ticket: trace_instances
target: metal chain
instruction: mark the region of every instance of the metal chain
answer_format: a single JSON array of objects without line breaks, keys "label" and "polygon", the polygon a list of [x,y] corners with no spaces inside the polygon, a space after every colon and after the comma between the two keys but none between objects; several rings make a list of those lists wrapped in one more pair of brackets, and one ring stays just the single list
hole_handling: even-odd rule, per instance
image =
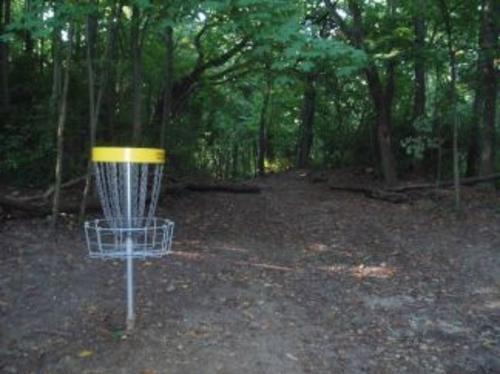
[{"label": "metal chain", "polygon": [[154,177],[149,207],[147,219],[149,223],[150,219],[151,220],[154,215],[156,208],[160,190],[161,182],[163,171],[163,165],[158,165],[155,169],[154,173]]},{"label": "metal chain", "polygon": [[140,185],[139,202],[138,217],[144,217],[145,205],[146,205],[147,197],[148,174],[148,164],[142,164],[140,170],[141,175],[140,178]]},{"label": "metal chain", "polygon": [[[126,167],[126,163],[107,163],[101,162],[95,164],[95,171],[97,188],[101,200],[103,212],[105,216],[114,228],[124,227],[126,214],[127,203],[125,187]],[[135,220],[133,226],[138,226],[149,225],[154,215],[156,209],[161,187],[161,182],[163,171],[163,165],[155,165],[152,167],[147,164],[131,164],[131,184],[132,188],[131,211]]]}]

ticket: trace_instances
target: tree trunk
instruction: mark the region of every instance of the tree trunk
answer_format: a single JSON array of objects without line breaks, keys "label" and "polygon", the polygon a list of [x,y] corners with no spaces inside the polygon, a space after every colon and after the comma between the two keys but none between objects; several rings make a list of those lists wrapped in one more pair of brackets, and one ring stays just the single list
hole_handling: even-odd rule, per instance
[{"label": "tree trunk", "polygon": [[132,6],[132,13],[131,37],[132,51],[133,75],[133,113],[132,117],[133,125],[133,135],[132,137],[134,145],[139,145],[142,135],[142,58],[142,54],[140,38],[140,9],[136,6]]},{"label": "tree trunk", "polygon": [[[53,31],[52,38],[52,61],[53,67],[52,87],[50,100],[49,105],[49,116],[51,122],[56,120],[57,109],[60,101],[61,90],[62,72],[61,62],[62,58],[61,53],[61,30],[59,26],[55,26]],[[58,16],[58,12],[57,1],[54,6],[54,12],[56,18]]]},{"label": "tree trunk", "polygon": [[38,65],[39,69],[39,73],[41,76],[44,75],[44,61],[45,57],[44,55],[45,43],[45,39],[42,37],[40,37],[39,40],[39,46],[38,48],[39,52]]},{"label": "tree trunk", "polygon": [[379,150],[380,163],[385,182],[389,185],[393,185],[397,183],[396,165],[392,151],[391,128],[392,106],[392,101],[394,93],[394,66],[390,66],[394,63],[389,62],[388,73],[388,81],[386,89],[384,90],[376,67],[372,65],[365,70],[366,75],[371,96],[373,101],[376,114],[376,122],[377,138]]},{"label": "tree trunk", "polygon": [[173,65],[174,61],[173,48],[174,50],[173,29],[170,25],[165,28],[164,42],[165,40],[165,88],[163,96],[163,101],[161,122],[160,141],[161,148],[165,147],[166,141],[166,130],[169,128],[172,110],[172,100],[173,78]]},{"label": "tree trunk", "polygon": [[[480,132],[481,136],[480,176],[494,173],[495,147],[495,133],[497,86],[497,76],[494,60],[497,52],[498,42],[498,29],[495,24],[498,19],[500,11],[495,12],[495,0],[482,0],[482,27],[480,46],[480,62],[479,66],[484,90],[484,105],[482,115]],[[500,7],[496,5],[497,9]]]},{"label": "tree trunk", "polygon": [[[96,96],[95,91],[95,70],[96,50],[98,27],[97,18],[93,15],[89,15],[87,22],[87,68],[88,80],[89,102],[89,123],[90,137],[87,167],[87,171],[85,181],[85,185],[79,211],[79,221],[82,222],[85,216],[85,211],[91,184],[92,166],[91,151],[96,143],[97,131],[104,92],[106,92],[108,80],[108,70],[110,65],[111,53],[115,36],[116,29],[112,26],[108,35],[104,61],[102,65],[99,82],[99,89]],[[113,19],[117,17],[114,13],[111,18],[110,22],[114,22]]]},{"label": "tree trunk", "polygon": [[[31,63],[33,60],[34,47],[35,43],[30,30],[25,30],[24,33],[24,46],[26,55]],[[25,0],[25,7],[24,11],[27,13],[31,13],[32,11],[32,0]]]},{"label": "tree trunk", "polygon": [[413,115],[413,120],[423,116],[425,114],[426,98],[425,64],[425,59],[424,55],[425,49],[425,44],[426,28],[424,15],[422,9],[422,5],[420,2],[416,7],[416,13],[414,17],[414,25],[415,39],[414,44],[415,62],[414,69],[415,83],[414,92]]},{"label": "tree trunk", "polygon": [[89,100],[89,119],[90,141],[90,147],[94,147],[96,136],[96,112],[95,81],[94,65],[96,53],[97,19],[95,15],[90,15],[87,17],[86,34],[86,54]]},{"label": "tree trunk", "polygon": [[108,83],[105,97],[106,103],[105,102],[106,114],[106,138],[110,143],[114,143],[115,131],[115,117],[117,113],[117,105],[119,104],[117,88],[117,72],[119,61],[119,49],[117,41],[121,23],[122,1],[119,1],[115,6],[113,12],[114,12],[114,16],[111,22],[109,38],[109,49],[110,57],[108,75]]},{"label": "tree trunk", "polygon": [[238,177],[239,167],[239,158],[240,160],[239,152],[239,148],[237,143],[235,141],[232,146],[232,155],[231,159],[232,163],[232,170],[231,175],[234,180]]},{"label": "tree trunk", "polygon": [[298,146],[297,168],[305,168],[309,166],[314,133],[314,122],[316,98],[315,75],[313,74],[308,74],[306,78],[301,117],[301,123]]},{"label": "tree trunk", "polygon": [[59,210],[62,175],[62,167],[64,144],[64,130],[66,121],[67,107],[67,100],[70,75],[69,73],[71,60],[73,37],[73,24],[71,24],[68,35],[68,45],[67,50],[66,65],[64,69],[64,76],[63,87],[60,99],[57,130],[57,152],[55,170],[55,175],[54,192],[52,208],[52,228],[56,227]]},{"label": "tree trunk", "polygon": [[[389,61],[388,69],[387,84],[384,90],[379,74],[377,66],[372,62],[365,70],[371,97],[373,101],[376,114],[376,129],[382,173],[387,184],[392,185],[397,182],[396,163],[393,156],[391,134],[392,106],[392,101],[394,94],[394,83],[395,61]],[[363,49],[364,33],[362,14],[362,10],[358,0],[348,0],[348,6],[352,16],[352,26],[348,27],[343,17],[336,11],[336,5],[332,4],[331,0],[325,2],[333,18],[355,47]],[[390,2],[391,10],[392,13],[394,9],[394,2]]]},{"label": "tree trunk", "polygon": [[455,197],[455,210],[459,211],[461,206],[460,201],[460,174],[459,161],[458,138],[458,123],[457,100],[456,84],[457,74],[457,68],[455,52],[453,47],[452,28],[449,9],[446,0],[440,0],[440,9],[444,20],[447,37],[447,43],[450,68],[450,74],[451,78],[449,87],[450,91],[451,112],[453,124],[453,169]]},{"label": "tree trunk", "polygon": [[259,142],[258,153],[257,166],[259,175],[265,175],[265,160],[267,155],[268,137],[268,110],[269,102],[272,90],[272,81],[270,77],[266,77],[266,88],[264,94],[263,102],[261,110],[259,130]]},{"label": "tree trunk", "polygon": [[[86,172],[85,185],[79,211],[79,222],[82,223],[85,216],[85,213],[88,196],[90,189],[92,169],[91,150],[95,145],[97,125],[98,117],[96,116],[97,112],[96,106],[95,87],[95,79],[94,68],[97,34],[97,19],[95,14],[89,14],[87,18],[86,33],[86,43],[87,41],[86,56],[88,85],[89,101],[89,137],[90,141],[88,153],[87,170]],[[101,84],[101,90],[103,88]]]},{"label": "tree trunk", "polygon": [[479,134],[480,128],[479,123],[481,116],[481,110],[484,104],[484,99],[482,85],[479,80],[479,73],[476,80],[475,95],[473,105],[471,122],[469,125],[468,144],[466,166],[466,176],[471,177],[478,174],[478,170],[480,155],[480,143],[479,139],[480,133]]},{"label": "tree trunk", "polygon": [[[6,42],[0,41],[0,61],[1,97],[2,113],[8,113],[10,105],[9,75],[9,44]],[[0,0],[0,33],[4,33],[6,26],[10,23],[11,9],[11,0]]]}]

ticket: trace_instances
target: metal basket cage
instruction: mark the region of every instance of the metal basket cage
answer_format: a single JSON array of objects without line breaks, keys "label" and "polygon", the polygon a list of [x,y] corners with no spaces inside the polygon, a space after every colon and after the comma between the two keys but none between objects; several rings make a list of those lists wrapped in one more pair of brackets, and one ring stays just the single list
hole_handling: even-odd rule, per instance
[{"label": "metal basket cage", "polygon": [[132,227],[129,227],[130,222],[122,219],[96,219],[85,223],[85,232],[89,254],[91,258],[112,259],[122,259],[131,257],[140,259],[161,257],[167,255],[170,251],[173,237],[174,223],[168,219],[158,218],[141,218],[132,218]]},{"label": "metal basket cage", "polygon": [[133,259],[140,259],[161,257],[169,253],[173,237],[174,223],[167,219],[154,217],[159,195],[165,159],[165,153],[164,149],[124,147],[94,147],[92,151],[92,160],[94,165],[96,184],[105,218],[87,221],[84,226],[89,256],[93,258],[108,259],[122,259],[126,261],[127,315],[127,331],[133,330],[135,318],[134,307],[134,278]]}]

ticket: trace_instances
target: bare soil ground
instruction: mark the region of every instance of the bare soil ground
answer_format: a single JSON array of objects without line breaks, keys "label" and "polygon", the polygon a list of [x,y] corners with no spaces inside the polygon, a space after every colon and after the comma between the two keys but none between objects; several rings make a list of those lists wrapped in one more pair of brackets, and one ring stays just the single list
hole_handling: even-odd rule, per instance
[{"label": "bare soil ground", "polygon": [[464,191],[464,215],[458,219],[451,210],[451,195],[437,202],[423,198],[411,204],[393,204],[366,198],[362,195],[330,191],[326,184],[310,184],[301,172],[290,172],[259,180],[265,189],[260,195],[191,193],[163,198],[159,214],[176,220],[176,235],[172,254],[160,260],[136,262],[137,329],[128,337],[123,331],[125,317],[123,263],[87,259],[82,230],[69,219],[55,236],[43,219],[18,219],[1,222],[0,233],[0,373],[131,373],[144,374],[183,373],[500,373],[500,199],[496,193],[468,189]]}]

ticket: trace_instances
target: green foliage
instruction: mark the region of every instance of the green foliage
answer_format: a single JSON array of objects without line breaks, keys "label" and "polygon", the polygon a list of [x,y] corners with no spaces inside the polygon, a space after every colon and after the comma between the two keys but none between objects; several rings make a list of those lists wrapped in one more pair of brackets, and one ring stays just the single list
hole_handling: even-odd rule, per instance
[{"label": "green foliage", "polygon": [[26,116],[24,119],[31,125],[20,128],[15,128],[11,125],[6,125],[0,135],[0,143],[2,146],[0,149],[0,178],[9,181],[22,184],[28,184],[36,186],[40,185],[44,185],[48,183],[52,174],[52,159],[55,153],[55,147],[53,136],[44,130],[40,123],[40,118],[30,116]]},{"label": "green foliage", "polygon": [[416,160],[422,160],[426,151],[430,149],[436,149],[439,145],[439,141],[434,134],[432,121],[426,117],[419,117],[414,122],[414,127],[415,135],[407,137],[401,140],[401,145],[405,150],[406,154]]},{"label": "green foliage", "polygon": [[[55,132],[54,106],[51,100],[55,51],[54,36],[66,36],[70,22],[75,25],[75,39],[68,105],[69,114],[66,136],[66,177],[82,174],[87,155],[88,139],[88,105],[85,26],[89,14],[98,18],[95,69],[97,89],[107,79],[114,85],[104,93],[97,141],[104,144],[127,145],[130,141],[131,127],[133,67],[130,50],[132,6],[141,11],[144,145],[158,146],[159,142],[160,111],[165,85],[165,27],[172,27],[174,37],[174,113],[168,125],[166,139],[171,168],[180,173],[202,172],[220,178],[247,178],[254,175],[263,100],[267,80],[272,80],[272,91],[267,115],[268,133],[267,170],[278,171],[290,167],[296,158],[306,76],[314,76],[316,84],[314,139],[311,158],[315,167],[331,167],[372,164],[378,157],[375,126],[376,112],[364,70],[370,64],[378,69],[381,84],[386,87],[388,65],[395,66],[395,92],[392,110],[393,148],[404,170],[417,163],[425,164],[440,144],[444,159],[450,155],[452,113],[448,90],[448,57],[441,13],[435,1],[427,1],[425,6],[409,0],[394,2],[360,1],[364,29],[363,42],[358,50],[330,16],[323,2],[276,0],[173,0],[125,0],[117,20],[113,18],[114,1],[84,2],[31,0],[29,10],[21,0],[14,3],[11,23],[3,28],[0,41],[10,46],[9,75],[12,109],[0,122],[0,176],[48,183],[52,174]],[[460,140],[461,152],[465,154],[470,134],[474,93],[476,89],[479,26],[478,1],[449,0],[458,67],[458,114],[462,121]],[[425,63],[427,88],[426,114],[415,121],[412,116],[414,89],[414,63],[417,58]],[[415,50],[413,20],[416,13],[424,16],[426,23],[426,46],[417,54]],[[109,31],[116,21],[118,32],[115,61],[106,61]],[[336,3],[345,24],[351,25],[353,21],[349,1],[341,0]],[[226,54],[241,43],[240,50],[226,58]],[[29,39],[33,41],[33,53],[26,52]],[[185,84],[191,84],[186,91],[181,90]]]}]

